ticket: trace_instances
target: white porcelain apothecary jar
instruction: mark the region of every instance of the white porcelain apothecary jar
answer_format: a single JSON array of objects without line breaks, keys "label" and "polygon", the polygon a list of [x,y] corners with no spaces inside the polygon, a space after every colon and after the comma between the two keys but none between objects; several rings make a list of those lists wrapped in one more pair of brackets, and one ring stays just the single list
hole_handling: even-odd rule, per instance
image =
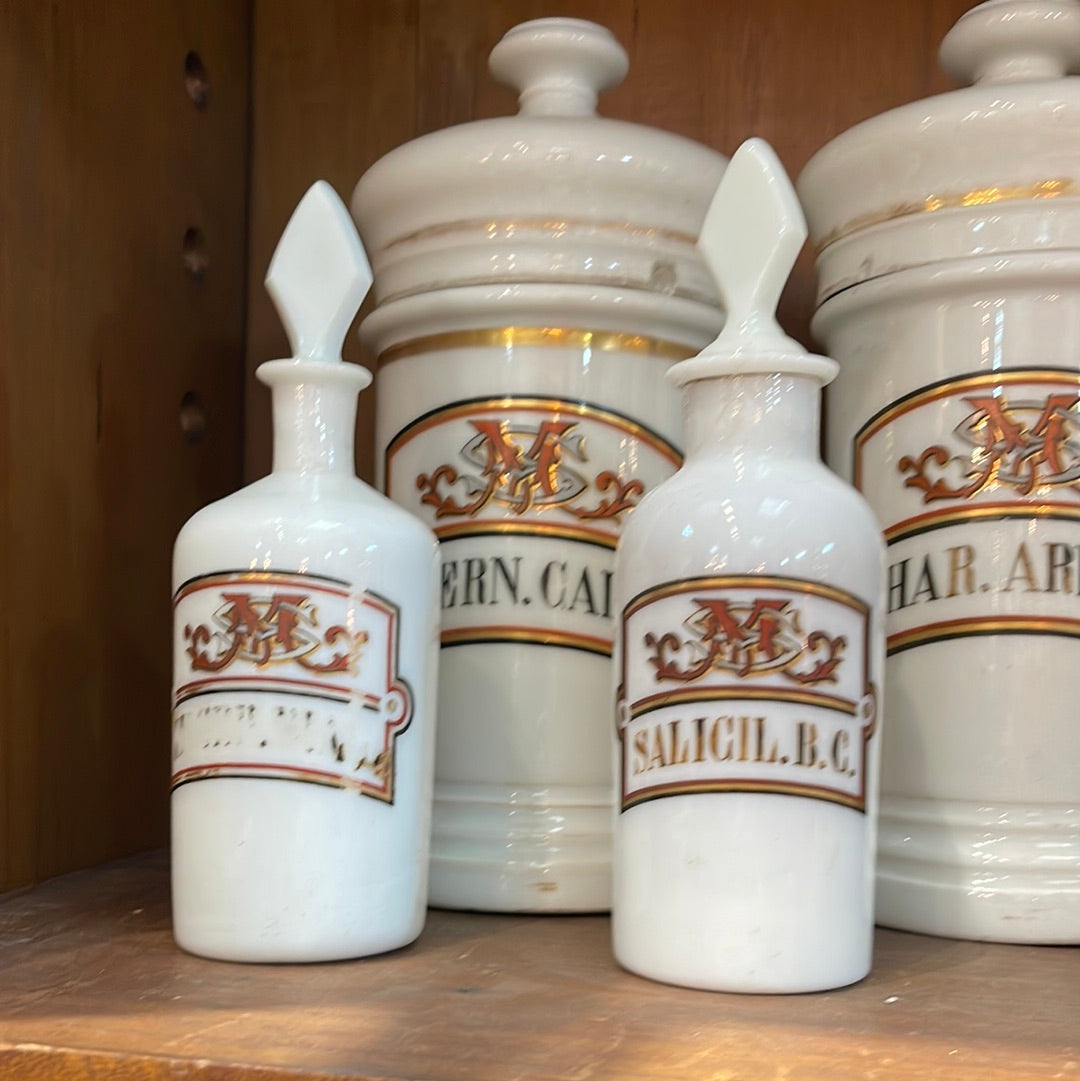
[{"label": "white porcelain apothecary jar", "polygon": [[419,935],[425,919],[434,750],[438,553],[432,532],[355,476],[353,449],[357,393],[371,381],[367,369],[341,361],[341,342],[371,282],[370,269],[347,209],[331,187],[320,181],[303,197],[281,239],[266,278],[295,355],[260,365],[257,376],[273,390],[274,450],[272,474],[200,510],[181,530],[174,549],[174,703],[172,737],[172,889],[174,932],[179,945],[197,954],[233,961],[308,962],[357,957],[401,947]]},{"label": "white porcelain apothecary jar", "polygon": [[872,118],[837,138],[810,161],[798,183],[819,252],[819,306],[813,330],[843,367],[829,397],[829,456],[834,467],[852,478],[874,507],[888,542],[888,655],[879,850],[878,919],[886,925],[958,937],[1044,943],[1080,942],[1080,728],[1073,676],[1080,652],[1080,80],[1065,76],[1080,69],[1080,6],[1072,0],[994,0],[965,13],[943,42],[941,60],[950,75],[973,86]]},{"label": "white porcelain apothecary jar", "polygon": [[770,993],[815,991],[852,983],[868,974],[872,955],[875,824],[881,717],[883,543],[867,502],[821,463],[819,444],[820,387],[837,373],[834,360],[805,353],[774,321],[775,304],[806,235],[805,221],[787,177],[768,144],[753,138],[736,151],[705,220],[700,240],[730,316],[721,335],[700,354],[671,368],[670,379],[684,388],[687,448],[684,467],[645,499],[628,523],[619,544],[613,590],[618,618],[614,673],[618,759],[612,926],[615,959],[634,972],[666,982],[714,990]]},{"label": "white porcelain apothecary jar", "polygon": [[384,491],[435,529],[442,548],[442,650],[430,900],[437,905],[493,910],[584,911],[609,907],[612,780],[610,762],[611,576],[615,544],[627,512],[680,464],[680,401],[663,377],[670,364],[696,352],[715,335],[722,321],[711,280],[695,248],[697,233],[726,159],[685,138],[595,116],[597,93],[623,78],[627,55],[606,29],[577,19],[545,19],[517,26],[491,52],[492,73],[520,90],[520,114],[468,124],[422,137],[379,160],[357,184],[351,208],[373,262],[377,306],[360,331],[380,357],[377,448]]}]

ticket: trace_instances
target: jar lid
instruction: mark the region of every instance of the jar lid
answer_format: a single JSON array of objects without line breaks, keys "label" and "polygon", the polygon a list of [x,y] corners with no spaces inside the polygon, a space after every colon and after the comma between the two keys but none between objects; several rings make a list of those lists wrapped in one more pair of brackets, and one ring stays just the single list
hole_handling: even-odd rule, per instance
[{"label": "jar lid", "polygon": [[1080,246],[1080,80],[1065,76],[1080,72],[1080,2],[1076,0],[990,0],[965,13],[945,37],[938,55],[945,72],[968,87],[910,104],[861,123],[831,141],[808,162],[797,184],[818,253],[819,303],[845,288],[901,269],[957,258]]},{"label": "jar lid", "polygon": [[606,28],[578,19],[551,18],[527,22],[510,30],[490,53],[489,68],[496,79],[520,91],[518,115],[468,123],[423,136],[390,152],[371,167],[357,184],[350,206],[374,269],[376,301],[380,305],[438,290],[494,284],[548,283],[637,290],[717,305],[714,286],[695,245],[708,202],[725,168],[725,157],[684,137],[595,115],[597,93],[620,82],[628,68],[626,53]]}]

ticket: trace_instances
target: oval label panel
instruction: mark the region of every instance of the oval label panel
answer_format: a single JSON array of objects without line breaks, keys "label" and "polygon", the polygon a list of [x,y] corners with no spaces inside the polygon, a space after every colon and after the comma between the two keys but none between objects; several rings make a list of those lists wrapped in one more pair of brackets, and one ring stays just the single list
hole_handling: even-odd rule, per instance
[{"label": "oval label panel", "polygon": [[1080,372],[1035,368],[1004,370],[949,379],[909,394],[872,417],[855,435],[854,483],[865,493],[882,524],[889,551],[887,641],[889,654],[946,639],[999,633],[1080,636],[1080,388]]},{"label": "oval label panel", "polygon": [[520,396],[457,402],[415,419],[389,442],[385,455],[386,494],[427,521],[442,543],[442,645],[514,641],[563,646],[609,656],[612,649],[611,578],[614,552],[625,516],[645,494],[677,470],[682,458],[674,446],[632,418],[590,404],[543,397]]}]

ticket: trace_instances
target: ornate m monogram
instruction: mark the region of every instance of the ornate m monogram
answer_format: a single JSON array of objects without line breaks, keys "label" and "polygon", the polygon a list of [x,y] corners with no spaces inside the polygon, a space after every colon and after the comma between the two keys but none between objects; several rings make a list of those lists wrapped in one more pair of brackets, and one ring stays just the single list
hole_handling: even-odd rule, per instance
[{"label": "ornate m monogram", "polygon": [[323,630],[319,627],[317,609],[306,594],[277,592],[264,596],[239,591],[221,593],[221,603],[208,623],[184,628],[192,671],[220,672],[237,662],[246,662],[260,668],[294,662],[310,672],[355,674],[361,648],[368,638],[366,632],[352,633],[346,626],[334,625]]},{"label": "ornate m monogram", "polygon": [[[519,517],[527,512],[557,509],[581,520],[616,519],[634,506],[645,490],[641,480],[624,481],[612,470],[602,470],[591,477],[583,468],[589,463],[585,440],[577,422],[552,417],[533,425],[491,418],[469,420],[473,433],[459,450],[459,466],[444,463],[429,473],[418,474],[416,484],[421,493],[421,503],[434,507],[436,519],[475,516],[492,503]],[[594,504],[586,498],[590,492],[601,497]]]},{"label": "ornate m monogram", "polygon": [[971,410],[952,432],[966,450],[958,455],[938,443],[928,447],[917,456],[905,455],[897,462],[900,473],[908,474],[904,486],[921,490],[923,503],[973,497],[991,485],[1012,490],[1018,496],[1027,496],[1037,489],[1075,487],[1080,480],[1080,436],[1077,432],[1079,394],[1051,393],[1045,399],[1008,401],[1004,395],[977,395],[963,398]]},{"label": "ornate m monogram", "polygon": [[717,668],[743,678],[778,675],[804,686],[835,682],[847,643],[844,635],[831,636],[821,630],[802,633],[800,613],[791,601],[775,598],[756,599],[744,602],[715,598],[694,598],[695,610],[683,623],[687,633],[646,634],[644,640],[657,681],[669,680],[687,682],[698,680]]}]

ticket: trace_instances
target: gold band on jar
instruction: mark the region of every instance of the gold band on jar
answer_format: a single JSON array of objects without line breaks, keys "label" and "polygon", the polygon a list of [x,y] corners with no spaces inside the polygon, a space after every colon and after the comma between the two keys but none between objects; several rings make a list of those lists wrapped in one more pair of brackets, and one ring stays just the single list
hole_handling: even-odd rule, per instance
[{"label": "gold band on jar", "polygon": [[379,355],[379,365],[404,357],[445,350],[467,348],[489,348],[510,349],[526,347],[550,347],[609,353],[626,353],[651,356],[673,360],[682,360],[698,352],[695,347],[652,337],[621,332],[590,330],[579,328],[508,326],[510,327],[472,329],[444,332],[411,339],[390,347]]},{"label": "gold band on jar", "polygon": [[1007,202],[1026,201],[1080,195],[1080,183],[1070,178],[1052,178],[1025,185],[989,186],[949,195],[931,195],[922,200],[864,214],[835,229],[824,237],[816,246],[819,253],[838,241],[866,229],[903,218],[945,210],[986,206]]}]

